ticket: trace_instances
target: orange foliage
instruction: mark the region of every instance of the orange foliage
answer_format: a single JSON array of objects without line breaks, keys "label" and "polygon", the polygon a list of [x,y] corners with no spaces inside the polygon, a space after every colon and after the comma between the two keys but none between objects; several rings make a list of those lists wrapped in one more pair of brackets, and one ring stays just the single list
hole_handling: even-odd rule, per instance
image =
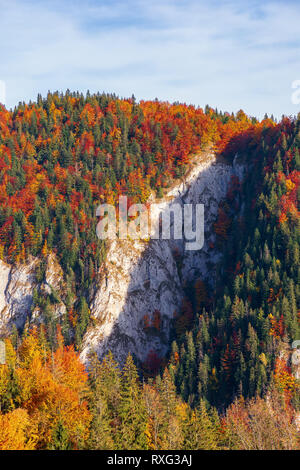
[{"label": "orange foliage", "polygon": [[279,388],[285,392],[289,393],[294,392],[299,389],[299,385],[296,380],[294,376],[292,375],[290,367],[288,367],[285,360],[281,358],[277,358],[276,361],[274,375],[275,382]]},{"label": "orange foliage", "polygon": [[3,415],[0,414],[0,450],[34,450],[38,441],[38,430],[36,424],[31,421],[27,411],[21,408],[13,410],[13,411]]},{"label": "orange foliage", "polygon": [[[0,422],[5,423],[6,430],[0,430],[0,447],[20,449],[39,448],[48,448],[51,443],[54,429],[59,422],[63,423],[68,433],[73,448],[77,448],[81,441],[88,437],[89,425],[91,418],[85,398],[87,391],[87,374],[77,354],[72,347],[63,347],[60,331],[57,338],[59,346],[54,353],[49,352],[40,344],[36,329],[31,334],[24,339],[18,351],[19,359],[16,363],[16,356],[11,353],[11,359],[16,375],[16,379],[20,390],[18,398],[19,408],[5,415],[0,415]],[[9,369],[8,365],[1,366],[0,383],[6,384],[9,376]],[[0,385],[0,394],[5,393],[5,385],[3,391]],[[12,351],[11,346],[8,341],[8,350]]]},{"label": "orange foliage", "polygon": [[[277,338],[281,338],[284,336],[285,330],[284,318],[282,314],[279,320],[278,320],[271,314],[270,313],[269,318],[271,324],[271,328],[269,334]],[[270,301],[270,297],[268,300],[269,303],[272,299]]]}]

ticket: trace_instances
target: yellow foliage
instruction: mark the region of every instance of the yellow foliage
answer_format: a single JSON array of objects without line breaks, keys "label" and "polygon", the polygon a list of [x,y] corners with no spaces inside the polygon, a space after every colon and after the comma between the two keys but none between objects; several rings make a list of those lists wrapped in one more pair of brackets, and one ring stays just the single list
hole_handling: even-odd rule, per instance
[{"label": "yellow foliage", "polygon": [[259,356],[259,358],[263,365],[266,366],[267,364],[267,359],[264,353],[261,353]]},{"label": "yellow foliage", "polygon": [[35,447],[44,449],[51,447],[53,431],[58,422],[62,422],[67,431],[73,447],[77,447],[79,442],[88,438],[91,417],[84,398],[88,390],[87,377],[84,367],[73,347],[64,347],[58,335],[59,348],[53,353],[48,351],[41,345],[37,332],[33,331],[30,335],[25,338],[18,350],[18,361],[10,341],[6,341],[6,364],[0,367],[0,398],[7,395],[7,390],[11,376],[11,369],[14,369],[15,379],[18,385],[18,395],[7,405],[12,409],[17,406],[18,408],[0,417],[0,449],[30,449]]},{"label": "yellow foliage", "polygon": [[0,416],[0,450],[34,450],[38,441],[38,431],[37,426],[32,423],[26,410],[19,408]]},{"label": "yellow foliage", "polygon": [[294,189],[295,185],[290,179],[287,179],[286,182],[286,186],[287,192],[289,192]]},{"label": "yellow foliage", "polygon": [[183,402],[177,405],[176,406],[176,413],[180,420],[184,422],[185,421],[188,419],[188,407],[187,403],[183,403]]}]

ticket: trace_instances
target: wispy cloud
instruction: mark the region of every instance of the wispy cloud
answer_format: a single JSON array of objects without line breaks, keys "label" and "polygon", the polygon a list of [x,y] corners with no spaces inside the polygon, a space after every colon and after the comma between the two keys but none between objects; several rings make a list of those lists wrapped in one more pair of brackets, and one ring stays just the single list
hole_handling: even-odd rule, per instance
[{"label": "wispy cloud", "polygon": [[115,92],[122,96],[130,96],[133,92],[139,99],[156,98],[172,101],[183,101],[203,106],[207,103],[220,109],[236,111],[242,107],[248,113],[261,116],[266,112],[276,115],[297,113],[298,109],[291,103],[291,82],[300,77],[300,11],[298,1],[268,1],[263,3],[253,0],[248,2],[228,0],[207,2],[196,0],[159,0],[95,1],[74,1],[0,0],[0,78],[7,83],[7,106],[13,106],[20,100],[35,99],[38,92],[45,94],[48,89]]}]

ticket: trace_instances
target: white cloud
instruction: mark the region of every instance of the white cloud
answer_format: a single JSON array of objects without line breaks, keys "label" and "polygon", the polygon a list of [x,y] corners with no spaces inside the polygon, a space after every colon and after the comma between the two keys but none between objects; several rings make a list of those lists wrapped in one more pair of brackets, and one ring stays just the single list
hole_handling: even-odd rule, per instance
[{"label": "white cloud", "polygon": [[243,1],[216,1],[182,0],[114,2],[47,2],[12,0],[0,0],[0,47],[1,53],[0,78],[7,82],[7,104],[12,107],[20,100],[35,99],[38,92],[45,94],[48,89],[106,91],[129,97],[133,92],[139,99],[156,98],[172,101],[185,101],[203,106],[207,103],[220,109],[234,111],[242,108],[248,113],[261,116],[266,112],[277,115],[298,113],[298,109],[291,101],[291,83],[300,78],[299,55],[300,43],[300,12],[296,3],[270,1],[262,5],[253,0],[246,5]]}]

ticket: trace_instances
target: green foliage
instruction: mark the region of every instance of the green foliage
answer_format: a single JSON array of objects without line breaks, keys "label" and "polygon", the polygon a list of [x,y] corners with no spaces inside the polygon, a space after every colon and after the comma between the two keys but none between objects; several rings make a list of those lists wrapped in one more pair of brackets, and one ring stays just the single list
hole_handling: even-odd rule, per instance
[{"label": "green foliage", "polygon": [[[264,130],[264,139],[252,142],[251,137],[243,150],[248,169],[242,185],[238,185],[233,181],[223,208],[227,206],[227,215],[233,220],[233,224],[221,246],[224,254],[219,270],[214,303],[201,315],[194,311],[194,325],[189,334],[177,336],[179,359],[174,362],[174,351],[170,359],[175,365],[173,372],[176,385],[183,398],[196,406],[203,398],[212,405],[220,407],[230,403],[237,396],[251,397],[264,394],[272,380],[279,340],[291,342],[300,335],[299,312],[299,263],[299,220],[294,216],[296,209],[296,191],[299,180],[297,169],[298,142],[295,135],[299,126],[299,121],[292,122],[286,119],[276,127]],[[238,145],[243,148],[239,139]]]}]

